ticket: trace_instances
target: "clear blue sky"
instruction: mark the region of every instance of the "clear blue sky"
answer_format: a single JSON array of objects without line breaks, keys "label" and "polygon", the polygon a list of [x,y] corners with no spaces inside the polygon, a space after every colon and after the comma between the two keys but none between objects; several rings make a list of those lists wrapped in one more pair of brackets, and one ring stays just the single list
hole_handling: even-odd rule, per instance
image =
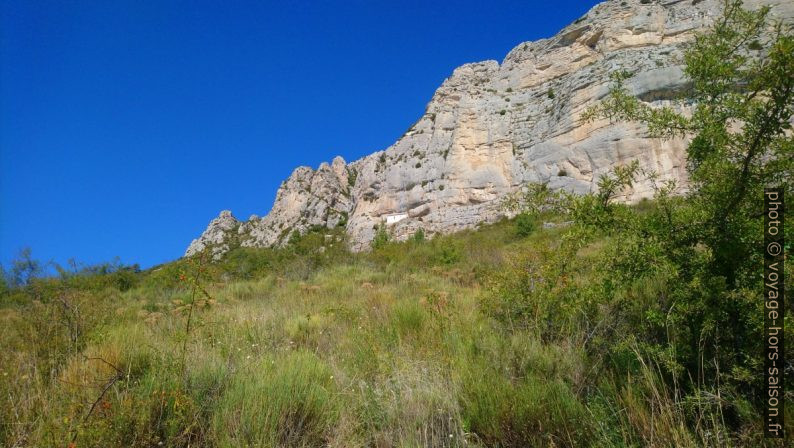
[{"label": "clear blue sky", "polygon": [[436,88],[460,64],[489,59],[502,60],[509,50],[523,41],[548,37],[588,11],[597,1],[587,0],[454,2],[404,1],[274,2],[260,1],[58,1],[0,0],[0,261],[5,267],[21,247],[31,247],[35,258],[63,263],[71,257],[90,264],[115,258],[146,267],[177,258],[220,210],[230,208],[239,219],[270,210],[278,185],[299,165],[314,166],[339,154],[349,161],[391,145],[421,114]]}]

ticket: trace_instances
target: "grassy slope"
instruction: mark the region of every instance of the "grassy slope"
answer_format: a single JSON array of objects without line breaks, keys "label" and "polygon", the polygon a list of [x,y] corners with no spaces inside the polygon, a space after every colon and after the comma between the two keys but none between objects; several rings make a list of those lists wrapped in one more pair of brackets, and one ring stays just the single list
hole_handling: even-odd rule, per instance
[{"label": "grassy slope", "polygon": [[[641,364],[633,370],[643,387],[627,387],[625,379],[616,379],[585,349],[588,335],[572,330],[569,337],[546,337],[543,331],[499,317],[490,302],[498,294],[502,276],[541,265],[559,243],[562,228],[540,230],[520,238],[512,221],[503,223],[430,241],[389,244],[370,254],[350,254],[321,235],[309,235],[288,251],[238,250],[221,263],[203,266],[198,283],[208,295],[198,292],[191,312],[195,260],[177,262],[126,279],[95,277],[42,281],[4,298],[0,310],[0,445],[11,446],[140,446],[337,446],[696,446],[704,441],[686,427],[664,390],[655,390],[655,369]],[[600,240],[580,252],[567,269],[572,283],[587,284],[607,241]]]}]

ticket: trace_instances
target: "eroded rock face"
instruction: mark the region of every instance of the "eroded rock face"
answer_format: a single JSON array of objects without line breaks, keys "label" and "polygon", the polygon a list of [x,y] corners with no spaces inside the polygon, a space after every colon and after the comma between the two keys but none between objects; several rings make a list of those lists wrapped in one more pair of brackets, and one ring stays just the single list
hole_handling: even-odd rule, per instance
[{"label": "eroded rock face", "polygon": [[[638,0],[609,0],[598,5],[552,38],[523,43],[514,48],[501,64],[494,60],[459,66],[433,95],[424,115],[393,145],[347,165],[341,156],[315,170],[300,166],[281,186],[270,214],[241,223],[224,211],[186,251],[187,257],[211,246],[214,255],[224,253],[234,241],[244,246],[271,246],[286,243],[292,231],[303,233],[314,227],[345,227],[352,250],[367,249],[379,224],[389,222],[390,233],[400,241],[422,228],[427,235],[457,231],[503,218],[502,198],[529,183],[547,183],[552,188],[582,193],[593,191],[600,175],[637,159],[642,169],[658,172],[662,179],[676,179],[683,188],[686,184],[685,157],[686,141],[649,139],[645,128],[637,124],[611,123],[605,119],[586,123],[579,118],[588,107],[609,94],[611,72],[628,69],[636,74],[626,83],[631,92],[652,105],[665,105],[687,87],[681,67],[685,45],[721,14],[722,0],[657,0],[645,4]],[[772,14],[786,21],[794,17],[794,2],[787,0],[745,0],[745,7],[772,6]],[[622,199],[631,202],[653,194],[650,181],[640,181]]]},{"label": "eroded rock face", "polygon": [[193,240],[186,251],[185,256],[189,256],[197,254],[208,248],[214,261],[218,259],[229,250],[233,244],[229,237],[234,234],[240,226],[240,222],[235,218],[229,210],[225,210],[220,213],[218,217],[212,220],[206,229],[199,238]]}]

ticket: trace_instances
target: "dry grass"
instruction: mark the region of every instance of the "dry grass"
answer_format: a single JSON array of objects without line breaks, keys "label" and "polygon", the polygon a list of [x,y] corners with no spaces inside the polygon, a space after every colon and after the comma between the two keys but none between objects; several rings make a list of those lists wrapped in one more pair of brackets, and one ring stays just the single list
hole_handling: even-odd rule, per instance
[{"label": "dry grass", "polygon": [[[56,301],[26,301],[0,307],[0,344],[0,445],[15,447],[60,446],[92,447],[211,446],[281,447],[634,446],[694,446],[715,441],[696,434],[651,363],[643,364],[639,376],[618,379],[606,386],[585,350],[580,334],[544,341],[536,329],[513,326],[495,318],[483,299],[493,294],[486,281],[501,270],[527,267],[510,263],[517,253],[539,264],[555,248],[559,230],[539,231],[528,238],[516,238],[509,223],[503,224],[423,243],[391,244],[372,254],[335,259],[306,271],[307,262],[285,262],[283,270],[269,268],[247,279],[223,281],[221,274],[202,281],[211,298],[196,302],[191,333],[185,333],[186,306],[191,298],[189,288],[169,286],[167,266],[130,291],[101,290],[73,300],[85,320],[82,336],[74,343]],[[577,282],[586,283],[591,257],[602,249],[600,243],[588,248],[578,265],[571,266]],[[184,373],[180,367],[182,346],[187,348]]]}]

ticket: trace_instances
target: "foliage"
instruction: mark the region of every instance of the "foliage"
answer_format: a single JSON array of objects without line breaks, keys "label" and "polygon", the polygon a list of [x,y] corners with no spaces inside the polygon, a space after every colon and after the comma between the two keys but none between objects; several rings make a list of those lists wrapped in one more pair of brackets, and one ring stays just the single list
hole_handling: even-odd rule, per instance
[{"label": "foliage", "polygon": [[390,241],[391,237],[385,224],[382,224],[377,227],[373,240],[371,244],[373,249],[377,250],[385,246]]},{"label": "foliage", "polygon": [[[516,257],[515,268],[496,275],[491,287],[495,294],[486,304],[500,320],[534,329],[544,340],[582,336],[594,358],[612,362],[616,374],[637,373],[636,359],[654,366],[653,387],[669,395],[656,395],[660,405],[692,408],[688,415],[669,415],[671,425],[698,423],[696,436],[681,436],[680,428],[674,431],[681,445],[736,443],[744,437],[741,432],[729,433],[747,423],[749,407],[760,406],[762,376],[755,374],[763,365],[761,341],[763,318],[760,298],[762,218],[760,211],[764,185],[782,186],[790,192],[794,145],[790,122],[794,111],[794,39],[789,28],[768,21],[768,7],[755,11],[742,10],[740,1],[728,1],[724,16],[709,33],[699,36],[684,57],[692,88],[680,105],[659,107],[647,104],[632,96],[626,86],[632,74],[620,71],[614,75],[615,85],[608,98],[585,113],[584,119],[632,120],[646,124],[651,135],[663,138],[688,137],[687,162],[690,184],[684,195],[673,181],[663,181],[654,173],[641,171],[635,162],[599,178],[598,192],[581,196],[548,192],[544,186],[532,187],[505,205],[535,215],[545,208],[558,210],[574,222],[552,255]],[[653,204],[633,208],[616,202],[643,175],[656,189]],[[592,281],[586,285],[574,280],[582,269],[581,260],[597,240],[601,247]],[[725,397],[724,401],[702,400],[712,396]],[[618,382],[618,388],[632,387]]]},{"label": "foliage", "polygon": [[529,235],[534,232],[537,226],[534,218],[528,213],[523,212],[516,216],[516,231],[517,235],[521,237],[525,237]]},{"label": "foliage", "polygon": [[12,260],[9,275],[10,284],[14,286],[23,286],[28,284],[34,279],[40,276],[44,273],[44,267],[39,261],[32,258],[32,252],[30,248],[22,248],[19,252],[16,258]]},{"label": "foliage", "polygon": [[[608,264],[610,289],[626,281],[657,275],[658,266],[665,266],[668,290],[659,305],[667,320],[648,323],[653,335],[666,330],[666,337],[649,340],[654,346],[674,354],[670,373],[678,376],[690,390],[699,385],[721,385],[728,393],[751,399],[758,395],[759,379],[746,375],[762,364],[759,337],[758,301],[754,299],[759,290],[762,219],[758,212],[765,184],[790,186],[794,151],[794,139],[790,132],[794,101],[794,36],[781,24],[769,24],[767,7],[754,12],[741,9],[741,1],[728,1],[724,16],[710,33],[699,36],[685,55],[686,73],[693,85],[689,100],[696,104],[689,115],[680,114],[671,107],[654,108],[629,95],[623,84],[630,75],[619,73],[609,99],[589,112],[590,119],[600,116],[612,119],[641,121],[653,134],[662,137],[689,136],[693,139],[686,152],[691,186],[684,198],[673,198],[676,187],[673,182],[656,183],[658,207],[648,213],[606,214],[606,220],[595,220],[612,199],[615,188],[630,185],[637,172],[617,172],[612,181],[601,185],[601,201],[583,209],[576,221],[599,228],[621,232],[620,237],[629,243],[615,250]],[[653,267],[648,260],[657,260]]]}]

